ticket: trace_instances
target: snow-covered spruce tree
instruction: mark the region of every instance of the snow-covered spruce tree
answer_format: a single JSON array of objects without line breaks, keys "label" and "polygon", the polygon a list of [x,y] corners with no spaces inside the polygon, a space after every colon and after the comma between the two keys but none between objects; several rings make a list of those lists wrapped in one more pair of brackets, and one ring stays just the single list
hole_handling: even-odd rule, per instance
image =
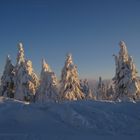
[{"label": "snow-covered spruce tree", "polygon": [[36,92],[37,87],[38,89],[39,82],[38,78],[34,71],[32,66],[32,62],[29,60],[25,60],[24,55],[24,51],[22,43],[19,43],[18,46],[19,51],[18,52],[17,59],[17,63],[15,69],[15,98],[19,100],[26,101],[33,101],[34,99],[35,94]]},{"label": "snow-covered spruce tree", "polygon": [[122,40],[120,43],[120,49],[119,54],[118,56],[114,55],[115,57],[116,70],[115,77],[113,79],[115,86],[115,100],[119,99],[122,100],[134,100],[139,98],[140,92],[139,85],[138,87],[137,73],[135,65],[131,56],[130,57],[127,51],[127,48],[124,42]]},{"label": "snow-covered spruce tree", "polygon": [[1,84],[0,89],[1,95],[7,97],[14,98],[14,67],[9,56],[7,56],[6,63],[3,74],[1,78]]},{"label": "snow-covered spruce tree", "polygon": [[95,98],[98,100],[105,100],[106,98],[106,86],[102,80],[101,76],[100,78],[99,76],[99,81],[97,86],[96,93],[97,97]]},{"label": "snow-covered spruce tree", "polygon": [[60,84],[61,85],[60,90],[60,100],[77,100],[84,99],[85,97],[83,92],[81,91],[80,86],[80,82],[78,77],[77,66],[73,64],[72,57],[71,53],[70,55],[69,53],[66,58],[65,64],[63,70],[62,68],[62,72]]},{"label": "snow-covered spruce tree", "polygon": [[52,102],[57,102],[58,100],[58,87],[57,87],[58,85],[57,78],[54,72],[53,73],[49,66],[44,59],[42,62],[42,69],[40,77],[40,85],[37,91],[36,96],[36,102],[44,103],[47,102],[51,101]]},{"label": "snow-covered spruce tree", "polygon": [[80,80],[81,91],[84,93],[85,97],[85,99],[95,99],[95,98],[92,91],[89,86],[88,81],[87,79],[83,79],[85,80]]}]

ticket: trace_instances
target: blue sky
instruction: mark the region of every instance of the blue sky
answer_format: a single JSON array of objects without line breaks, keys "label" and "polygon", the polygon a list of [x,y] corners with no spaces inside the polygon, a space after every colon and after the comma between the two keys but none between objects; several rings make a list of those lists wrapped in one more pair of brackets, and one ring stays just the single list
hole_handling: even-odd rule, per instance
[{"label": "blue sky", "polygon": [[41,59],[45,57],[53,70],[59,78],[65,59],[65,55],[69,52],[73,53],[73,58],[74,62],[78,67],[78,71],[81,78],[85,78],[96,79],[100,76],[106,79],[113,77],[115,70],[114,61],[112,54],[117,54],[119,50],[118,44],[120,40],[124,40],[128,47],[129,54],[132,55],[136,64],[138,71],[140,71],[140,1],[138,0],[12,0],[12,2],[9,0],[0,0],[0,70],[0,74],[2,74],[5,62],[6,55],[10,54],[14,64],[15,63],[17,51],[17,43],[22,41],[24,45],[25,53],[26,58],[32,60],[35,71],[39,74],[41,69]]}]

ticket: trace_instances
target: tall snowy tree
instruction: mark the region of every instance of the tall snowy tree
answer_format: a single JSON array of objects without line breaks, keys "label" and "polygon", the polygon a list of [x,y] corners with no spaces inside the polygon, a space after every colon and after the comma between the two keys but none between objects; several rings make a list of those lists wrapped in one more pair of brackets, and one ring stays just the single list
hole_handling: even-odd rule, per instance
[{"label": "tall snowy tree", "polygon": [[19,43],[18,48],[19,49],[17,59],[17,64],[15,70],[15,98],[19,100],[26,101],[33,101],[34,99],[34,95],[35,97],[36,90],[39,84],[39,81],[37,76],[34,71],[32,66],[32,62],[29,60],[25,60],[24,55],[24,51],[22,43]]},{"label": "tall snowy tree", "polygon": [[44,59],[42,62],[42,69],[40,77],[40,85],[36,95],[36,102],[39,102],[44,103],[49,101],[53,102],[57,102],[58,100],[58,86],[57,88],[58,84],[57,79],[55,73],[53,72],[52,71],[49,66]]},{"label": "tall snowy tree", "polygon": [[14,97],[14,67],[9,56],[7,56],[6,63],[3,74],[1,78],[1,86],[0,87],[1,95],[4,96],[12,98]]},{"label": "tall snowy tree", "polygon": [[62,68],[61,83],[60,81],[61,85],[60,92],[61,100],[75,100],[84,99],[85,97],[83,93],[80,88],[80,82],[78,77],[77,66],[73,64],[72,57],[71,53],[70,55],[69,53],[66,58],[65,64],[63,70]]},{"label": "tall snowy tree", "polygon": [[115,96],[115,100],[119,99],[122,100],[133,100],[138,99],[138,98],[140,94],[140,90],[138,84],[137,75],[137,71],[135,65],[131,56],[129,56],[126,45],[125,44],[122,40],[120,43],[120,49],[119,54],[118,56],[114,55],[115,57],[116,70],[115,77],[113,78],[115,86],[115,90],[116,94]]}]

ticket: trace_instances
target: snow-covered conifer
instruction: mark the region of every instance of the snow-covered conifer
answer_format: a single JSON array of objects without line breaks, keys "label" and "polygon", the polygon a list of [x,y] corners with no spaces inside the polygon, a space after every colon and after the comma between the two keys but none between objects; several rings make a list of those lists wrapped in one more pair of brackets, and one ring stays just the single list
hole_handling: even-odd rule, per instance
[{"label": "snow-covered conifer", "polygon": [[17,64],[15,70],[15,98],[19,100],[32,101],[34,100],[34,95],[35,97],[36,90],[39,84],[39,81],[37,76],[34,71],[32,66],[32,62],[29,60],[25,60],[24,55],[24,51],[22,43],[19,43],[18,48],[19,49],[17,59]]},{"label": "snow-covered conifer", "polygon": [[42,69],[40,77],[40,85],[37,92],[36,97],[36,102],[39,102],[44,103],[49,101],[53,102],[57,102],[58,100],[58,86],[57,88],[58,84],[57,79],[55,73],[53,72],[52,71],[49,66],[44,59],[42,62]]},{"label": "snow-covered conifer", "polygon": [[6,63],[3,74],[1,78],[1,84],[0,88],[1,92],[1,95],[4,96],[12,98],[14,97],[14,67],[9,56],[7,56]]},{"label": "snow-covered conifer", "polygon": [[72,57],[71,53],[70,55],[69,53],[66,58],[65,64],[63,69],[62,70],[61,80],[60,84],[61,84],[60,92],[61,100],[75,100],[84,99],[85,97],[83,92],[81,91],[79,78],[78,77],[77,66],[73,64]]},{"label": "snow-covered conifer", "polygon": [[140,90],[138,84],[137,75],[137,71],[135,65],[131,56],[129,56],[126,45],[125,44],[122,40],[120,43],[120,49],[119,54],[118,56],[114,55],[115,57],[116,70],[115,77],[113,78],[115,86],[115,100],[119,99],[124,100],[130,100],[137,99],[140,94]]}]

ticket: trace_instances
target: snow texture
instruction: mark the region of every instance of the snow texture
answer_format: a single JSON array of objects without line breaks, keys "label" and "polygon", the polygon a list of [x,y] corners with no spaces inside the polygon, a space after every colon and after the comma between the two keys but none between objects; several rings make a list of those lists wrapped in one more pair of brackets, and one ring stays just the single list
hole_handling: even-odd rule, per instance
[{"label": "snow texture", "polygon": [[135,103],[131,102],[116,102],[84,101],[75,101],[59,103],[34,104],[30,104],[12,99],[9,99],[4,97],[0,97],[0,140],[10,140],[17,139],[24,140],[44,140],[48,139],[55,140],[72,140],[70,139],[76,140],[81,139],[79,140],[89,139],[87,140],[98,139],[113,139],[111,140],[118,139],[132,139],[136,140],[136,139],[140,140],[140,106],[140,102]]}]

